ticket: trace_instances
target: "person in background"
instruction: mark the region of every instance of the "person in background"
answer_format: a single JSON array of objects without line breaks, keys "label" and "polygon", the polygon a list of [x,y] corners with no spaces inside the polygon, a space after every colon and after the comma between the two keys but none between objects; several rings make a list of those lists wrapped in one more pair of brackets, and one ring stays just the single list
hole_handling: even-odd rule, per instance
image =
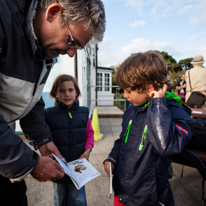
[{"label": "person in background", "polygon": [[[52,141],[51,133],[48,126],[44,120],[44,103],[41,97],[41,94],[53,64],[56,62],[56,57],[61,54],[66,54],[73,57],[77,49],[82,49],[93,38],[97,41],[101,41],[105,30],[105,13],[103,4],[101,0],[83,0],[81,1],[70,0],[0,0],[0,143],[0,206],[27,206],[26,185],[24,179],[29,173],[37,180],[41,182],[63,178],[64,172],[60,165],[51,158],[54,152],[60,159],[62,156],[55,145]],[[27,138],[29,138],[34,148],[40,150],[41,156],[24,143],[20,137],[15,134],[15,121],[19,120],[22,130]]]},{"label": "person in background", "polygon": [[153,205],[159,205],[174,206],[174,202],[172,193],[168,179],[168,168],[171,162],[171,156],[181,152],[187,143],[191,139],[193,132],[193,122],[186,108],[179,105],[174,98],[165,98],[167,75],[167,69],[165,60],[158,52],[148,52],[134,54],[123,62],[119,68],[115,76],[115,80],[119,87],[124,89],[124,97],[128,99],[132,104],[124,113],[120,138],[116,140],[110,154],[104,162],[104,167],[106,172],[110,177],[110,163],[112,164],[114,197],[114,206],[123,206],[127,205],[132,206],[142,205],[146,206]]},{"label": "person in background", "polygon": [[[64,74],[57,77],[54,82],[50,92],[50,96],[55,99],[55,106],[45,110],[45,120],[49,127],[52,133],[53,141],[63,156],[66,160],[68,162],[78,159],[84,158],[88,159],[94,145],[94,132],[92,128],[91,122],[89,118],[89,111],[88,107],[80,107],[78,99],[81,93],[76,79],[69,75]],[[87,206],[86,200],[85,187],[83,187],[78,191],[68,175],[65,175],[63,179],[54,181],[54,206]]]},{"label": "person in background", "polygon": [[174,83],[169,74],[167,74],[167,78],[168,78],[166,83],[167,85],[167,90],[168,92],[172,92],[171,89],[172,86],[173,88],[174,84]]},{"label": "person in background", "polygon": [[[192,92],[193,91],[198,91],[205,95],[206,95],[206,68],[201,65],[203,65],[205,61],[202,55],[198,55],[196,56],[195,56],[191,63],[193,66],[193,68],[189,70],[186,71],[186,80],[187,84],[186,89],[187,93],[186,94],[186,103]],[[206,105],[204,105],[203,107],[205,110],[206,106]],[[190,79],[189,76],[189,71],[190,73]],[[191,87],[190,85],[191,82]]]},{"label": "person in background", "polygon": [[181,78],[177,84],[176,89],[178,92],[178,96],[182,98],[182,102],[184,105],[185,101],[186,89],[186,84],[187,86],[185,79],[185,74],[183,74],[185,73],[181,74]]}]

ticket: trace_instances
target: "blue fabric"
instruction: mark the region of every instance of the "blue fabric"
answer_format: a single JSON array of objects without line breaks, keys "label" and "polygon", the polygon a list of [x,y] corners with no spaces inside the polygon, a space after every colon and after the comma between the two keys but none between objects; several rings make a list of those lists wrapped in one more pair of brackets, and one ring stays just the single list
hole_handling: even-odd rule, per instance
[{"label": "blue fabric", "polygon": [[54,187],[54,206],[87,206],[86,198],[85,187],[83,187],[79,190],[78,191],[74,185],[75,184],[67,184],[53,183]]},{"label": "blue fabric", "polygon": [[[74,103],[70,109],[64,104],[58,101],[55,102],[55,107],[47,108],[45,111],[45,120],[49,127],[52,133],[53,142],[57,147],[62,155],[66,160],[68,162],[78,159],[84,151],[85,143],[87,136],[86,129],[88,121],[89,110],[87,107],[79,106],[79,101]],[[60,180],[56,180],[53,182],[68,184],[68,183],[72,184],[70,177],[66,175]],[[72,117],[71,119],[70,114]]]},{"label": "blue fabric", "polygon": [[[174,206],[174,202],[172,193],[168,179],[168,168],[171,163],[171,156],[175,154],[180,153],[192,136],[193,132],[193,121],[185,108],[176,103],[176,101],[172,98],[154,98],[149,100],[149,104],[145,109],[144,105],[137,107],[131,105],[124,113],[120,138],[116,140],[113,148],[107,160],[110,161],[109,157],[117,162],[114,170],[113,183],[113,187],[115,195],[122,200],[121,204],[132,206],[150,206],[159,205],[159,202],[168,206]],[[147,125],[148,131],[144,144],[143,149],[139,150],[145,125]],[[127,143],[124,142],[127,131],[128,124],[131,119],[132,123]]]}]

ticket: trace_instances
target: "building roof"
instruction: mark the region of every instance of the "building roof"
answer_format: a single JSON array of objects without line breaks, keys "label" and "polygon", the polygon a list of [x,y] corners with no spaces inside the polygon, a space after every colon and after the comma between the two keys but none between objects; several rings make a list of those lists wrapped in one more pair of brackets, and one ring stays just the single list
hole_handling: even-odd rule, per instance
[{"label": "building roof", "polygon": [[97,69],[105,70],[109,70],[113,71],[115,69],[111,67],[99,67],[98,65]]}]

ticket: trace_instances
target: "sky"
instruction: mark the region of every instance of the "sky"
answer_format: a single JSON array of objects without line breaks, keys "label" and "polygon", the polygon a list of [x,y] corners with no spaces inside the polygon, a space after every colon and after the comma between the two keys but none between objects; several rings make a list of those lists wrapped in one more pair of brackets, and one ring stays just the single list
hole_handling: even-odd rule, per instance
[{"label": "sky", "polygon": [[145,52],[149,50],[156,50],[168,52],[168,54],[173,56],[177,62],[182,59],[189,58],[199,55],[203,55],[204,59],[206,59],[206,0],[102,0],[105,7],[106,17],[106,30],[104,36],[103,41],[98,44],[99,49],[98,52],[98,66],[102,66],[109,67],[113,65],[117,65],[122,62],[133,53],[141,52]]}]

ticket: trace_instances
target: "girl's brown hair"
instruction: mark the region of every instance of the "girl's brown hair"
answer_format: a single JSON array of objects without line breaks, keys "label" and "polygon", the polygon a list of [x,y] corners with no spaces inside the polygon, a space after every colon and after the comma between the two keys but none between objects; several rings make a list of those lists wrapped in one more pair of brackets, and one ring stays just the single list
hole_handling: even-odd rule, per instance
[{"label": "girl's brown hair", "polygon": [[77,97],[76,98],[80,96],[81,94],[78,84],[77,80],[72,76],[71,75],[63,74],[61,75],[60,75],[57,77],[56,78],[53,84],[50,92],[50,96],[56,99],[57,91],[58,87],[62,82],[67,81],[72,81],[74,84],[77,95]]},{"label": "girl's brown hair", "polygon": [[163,87],[164,83],[166,83],[167,79],[167,65],[162,55],[157,52],[151,51],[143,53],[138,53],[133,55],[128,58],[121,64],[116,73],[115,78],[116,83],[122,88],[124,89],[130,87],[132,91],[137,89],[139,93],[141,93],[145,91],[146,87],[146,85],[152,84],[155,90],[157,90]]}]

